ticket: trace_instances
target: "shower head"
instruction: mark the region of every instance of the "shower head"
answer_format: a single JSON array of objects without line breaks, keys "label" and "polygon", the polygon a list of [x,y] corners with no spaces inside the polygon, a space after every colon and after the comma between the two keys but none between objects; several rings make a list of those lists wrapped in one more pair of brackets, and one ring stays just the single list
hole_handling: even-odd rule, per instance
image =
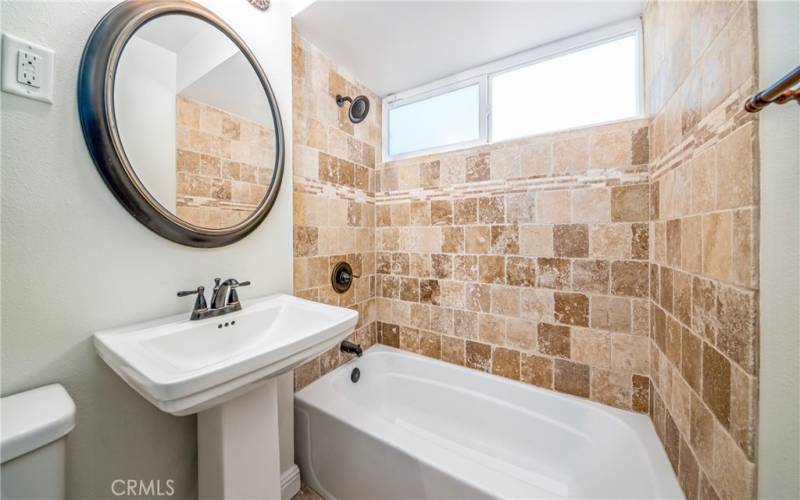
[{"label": "shower head", "polygon": [[369,100],[366,96],[362,95],[355,97],[354,99],[346,96],[336,95],[336,102],[339,107],[343,106],[345,102],[350,102],[350,107],[348,112],[348,116],[351,122],[355,124],[362,122],[368,114],[370,106]]}]

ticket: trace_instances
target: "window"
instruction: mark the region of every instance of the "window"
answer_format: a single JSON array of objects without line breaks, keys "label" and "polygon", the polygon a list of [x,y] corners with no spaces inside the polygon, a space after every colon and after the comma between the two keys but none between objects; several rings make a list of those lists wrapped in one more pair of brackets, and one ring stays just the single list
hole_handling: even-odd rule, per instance
[{"label": "window", "polygon": [[491,121],[492,139],[498,141],[529,135],[634,117],[638,114],[637,69],[637,42],[635,33],[622,38],[499,74],[491,77],[491,98],[492,108]]},{"label": "window", "polygon": [[480,84],[473,83],[427,97],[389,109],[388,116],[388,151],[390,156],[395,157],[414,152],[420,152],[443,146],[467,145],[481,139],[479,112],[480,104]]},{"label": "window", "polygon": [[498,61],[412,90],[384,98],[384,159],[388,161],[416,155],[447,151],[530,135],[636,117],[642,113],[641,41],[641,23],[636,19],[583,34]]}]

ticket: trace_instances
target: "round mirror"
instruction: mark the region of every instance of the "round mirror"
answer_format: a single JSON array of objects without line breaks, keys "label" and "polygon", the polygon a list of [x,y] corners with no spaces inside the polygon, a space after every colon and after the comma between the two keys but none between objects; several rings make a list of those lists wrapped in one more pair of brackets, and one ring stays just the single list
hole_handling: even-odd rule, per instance
[{"label": "round mirror", "polygon": [[183,244],[206,247],[222,246],[244,237],[261,222],[273,204],[280,185],[283,168],[283,135],[279,112],[269,82],[252,53],[231,28],[206,9],[190,2],[128,2],[118,5],[96,26],[83,56],[79,86],[79,105],[84,134],[99,172],[119,200],[141,222],[163,236]]}]

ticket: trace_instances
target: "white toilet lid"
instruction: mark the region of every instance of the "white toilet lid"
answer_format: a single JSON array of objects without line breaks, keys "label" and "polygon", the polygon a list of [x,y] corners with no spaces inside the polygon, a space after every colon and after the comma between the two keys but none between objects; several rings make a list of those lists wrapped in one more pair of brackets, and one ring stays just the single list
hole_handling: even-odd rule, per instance
[{"label": "white toilet lid", "polygon": [[53,384],[1,398],[0,399],[0,464],[8,461],[55,441],[70,432],[75,427],[75,404],[61,384]]}]

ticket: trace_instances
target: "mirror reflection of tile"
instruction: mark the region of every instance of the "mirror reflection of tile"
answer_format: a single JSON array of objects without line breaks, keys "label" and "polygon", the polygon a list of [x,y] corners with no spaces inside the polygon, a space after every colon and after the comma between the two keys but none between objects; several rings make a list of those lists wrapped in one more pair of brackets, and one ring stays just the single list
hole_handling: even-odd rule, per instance
[{"label": "mirror reflection of tile", "polygon": [[177,216],[190,223],[203,227],[217,228],[233,226],[245,220],[254,210],[265,195],[273,174],[275,151],[275,136],[273,130],[256,123],[203,103],[177,96],[177,141],[176,162],[177,174],[176,197]]}]

